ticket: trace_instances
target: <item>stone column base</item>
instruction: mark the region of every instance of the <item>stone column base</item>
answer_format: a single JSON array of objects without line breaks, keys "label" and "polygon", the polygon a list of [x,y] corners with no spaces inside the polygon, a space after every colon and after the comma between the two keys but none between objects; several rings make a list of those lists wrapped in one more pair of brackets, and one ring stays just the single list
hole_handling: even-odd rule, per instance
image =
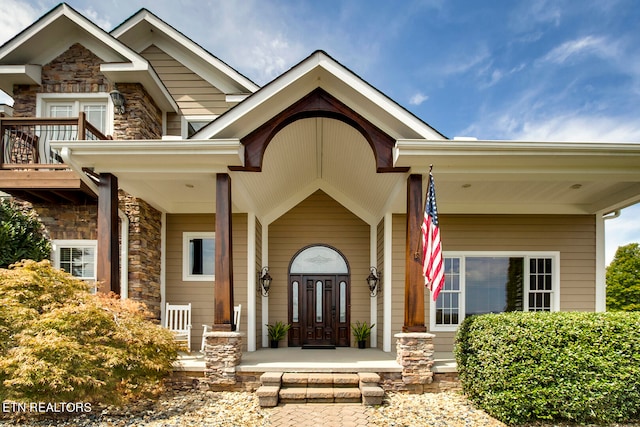
[{"label": "stone column base", "polygon": [[237,332],[229,332],[213,331],[205,333],[205,348],[204,352],[205,362],[205,376],[208,383],[212,386],[231,386],[236,384],[236,368],[240,363],[242,355],[242,334]]},{"label": "stone column base", "polygon": [[424,392],[424,385],[430,384],[433,380],[433,372],[431,371],[434,361],[434,350],[433,339],[435,335],[428,333],[399,333],[394,335],[397,340],[396,346],[397,350],[397,361],[403,368],[402,375],[402,379],[407,388],[407,391],[418,393]]}]

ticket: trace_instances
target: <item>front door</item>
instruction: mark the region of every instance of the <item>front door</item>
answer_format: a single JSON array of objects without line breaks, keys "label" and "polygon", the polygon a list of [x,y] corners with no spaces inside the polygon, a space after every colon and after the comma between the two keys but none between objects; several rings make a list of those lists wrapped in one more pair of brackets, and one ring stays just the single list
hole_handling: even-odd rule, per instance
[{"label": "front door", "polygon": [[349,300],[348,277],[343,275],[292,275],[290,282],[291,291],[290,312],[290,322],[292,326],[289,340],[290,346],[349,346]]},{"label": "front door", "polygon": [[[325,246],[313,246],[301,251],[292,262],[289,275],[288,306],[290,329],[288,342],[290,346],[350,346],[350,284],[348,266],[340,253],[335,249]],[[305,259],[310,265],[305,267]]]}]

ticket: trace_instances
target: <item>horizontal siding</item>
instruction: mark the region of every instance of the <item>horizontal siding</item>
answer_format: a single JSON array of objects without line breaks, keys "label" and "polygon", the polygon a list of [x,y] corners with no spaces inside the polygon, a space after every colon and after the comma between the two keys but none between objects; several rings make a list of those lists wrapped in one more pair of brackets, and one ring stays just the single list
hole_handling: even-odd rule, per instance
[{"label": "horizontal siding", "polygon": [[217,88],[213,86],[191,70],[156,46],[151,45],[140,54],[149,61],[178,105],[183,115],[219,115],[227,111],[231,107],[226,101],[226,95]]},{"label": "horizontal siding", "polygon": [[269,226],[269,258],[270,274],[274,279],[269,297],[269,322],[288,321],[288,270],[290,261],[300,249],[312,244],[325,244],[335,247],[345,256],[349,264],[351,276],[351,321],[370,321],[370,299],[365,281],[369,271],[369,242],[370,234],[368,225],[322,191],[317,191]]},{"label": "horizontal siding", "polygon": [[[392,274],[393,290],[392,295],[391,330],[392,337],[397,333],[402,332],[402,328],[404,324],[405,264],[405,256],[406,248],[405,244],[406,224],[405,215],[393,215],[392,220],[392,259],[393,267]],[[392,349],[396,346],[392,341]]]},{"label": "horizontal siding", "polygon": [[[166,249],[166,301],[173,304],[192,304],[192,349],[199,349],[202,336],[202,325],[207,324],[211,325],[214,321],[214,282],[189,281],[185,282],[182,278],[183,255],[182,250],[184,232],[210,232],[215,230],[215,214],[167,214]],[[234,304],[243,304],[243,309],[241,315],[241,331],[246,331],[247,307],[247,214],[234,214],[232,218],[233,260]]]},{"label": "horizontal siding", "polygon": [[166,135],[173,136],[181,136],[181,116],[175,113],[168,113],[166,123]]},{"label": "horizontal siding", "polygon": [[[560,251],[560,310],[565,311],[593,311],[595,307],[595,217],[587,215],[439,215],[443,251]],[[404,305],[404,235],[406,226],[404,215],[393,215],[393,278],[394,288],[392,310],[392,333],[400,331],[403,324],[403,311],[397,310],[399,298]],[[436,332],[435,344],[437,352],[448,352],[452,351],[455,332]],[[429,326],[430,292],[425,291],[425,324]]]}]

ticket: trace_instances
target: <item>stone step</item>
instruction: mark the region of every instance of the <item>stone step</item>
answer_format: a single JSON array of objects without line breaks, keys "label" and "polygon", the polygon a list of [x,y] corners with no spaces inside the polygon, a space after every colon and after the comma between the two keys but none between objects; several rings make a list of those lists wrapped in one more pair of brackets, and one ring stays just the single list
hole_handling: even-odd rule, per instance
[{"label": "stone step", "polygon": [[279,399],[280,403],[361,403],[361,390],[357,387],[335,387],[319,386],[305,387],[296,386],[292,387],[282,387],[279,391]]},{"label": "stone step", "polygon": [[260,407],[274,407],[278,405],[279,397],[280,386],[267,385],[263,385],[256,390],[256,394],[258,397]]},{"label": "stone step", "polygon": [[[323,387],[358,387],[361,380],[358,374],[348,373],[283,373],[281,379],[282,386],[291,387],[312,387],[316,386]],[[265,381],[261,381],[264,385]]]},{"label": "stone step", "polygon": [[277,406],[278,403],[352,403],[361,402],[367,405],[378,405],[382,403],[384,391],[379,385],[380,381],[379,375],[374,373],[298,373],[266,372],[260,378],[262,385],[256,392],[261,406],[266,407]]}]

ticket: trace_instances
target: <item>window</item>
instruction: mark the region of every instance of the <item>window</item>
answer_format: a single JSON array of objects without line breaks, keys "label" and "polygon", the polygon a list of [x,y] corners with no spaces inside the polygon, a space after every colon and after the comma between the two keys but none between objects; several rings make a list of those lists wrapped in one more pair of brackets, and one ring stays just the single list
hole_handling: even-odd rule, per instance
[{"label": "window", "polygon": [[96,270],[97,260],[97,242],[94,240],[54,240],[52,247],[53,248],[52,255],[54,266],[67,272],[78,278],[89,282],[93,287],[95,293]]},{"label": "window", "polygon": [[215,232],[185,232],[183,235],[183,281],[211,281],[215,280]]},{"label": "window", "polygon": [[182,138],[189,138],[206,126],[218,116],[214,115],[208,115],[204,116],[182,116]]},{"label": "window", "polygon": [[111,134],[113,117],[111,112],[113,110],[111,101],[107,93],[61,93],[59,94],[38,94],[38,101],[36,115],[39,117],[54,117],[58,118],[67,117],[78,117],[79,112],[85,112],[87,121],[97,128],[104,135]]},{"label": "window", "polygon": [[558,311],[559,297],[559,253],[504,253],[468,252],[470,253],[445,253],[444,263],[445,273],[445,283],[436,301],[431,303],[431,330],[454,331],[466,316],[481,314],[514,311]]}]

